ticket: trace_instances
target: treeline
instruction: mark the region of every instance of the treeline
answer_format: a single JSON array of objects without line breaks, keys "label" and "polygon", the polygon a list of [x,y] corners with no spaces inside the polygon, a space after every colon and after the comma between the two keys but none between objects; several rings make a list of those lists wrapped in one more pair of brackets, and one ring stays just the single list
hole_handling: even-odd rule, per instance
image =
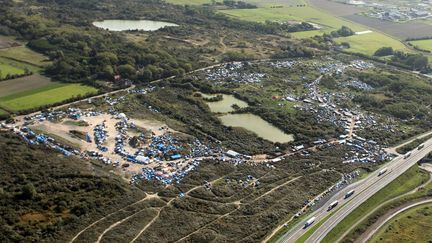
[{"label": "treeline", "polygon": [[374,55],[379,57],[388,56],[392,55],[391,60],[392,62],[397,63],[398,63],[405,66],[409,69],[417,71],[426,72],[429,70],[429,66],[428,59],[427,57],[421,54],[416,54],[406,53],[399,51],[394,51],[392,47],[382,47],[375,52]]},{"label": "treeline", "polygon": [[14,79],[22,77],[28,76],[33,74],[33,72],[32,72],[26,68],[27,69],[25,69],[23,74],[10,74],[8,73],[3,77],[1,69],[0,72],[0,81],[6,81],[4,80]]},{"label": "treeline", "polygon": [[220,5],[221,4],[225,6],[230,8],[241,9],[252,9],[257,8],[257,6],[253,4],[242,1],[226,0],[224,0],[222,3],[218,2],[213,3],[216,5]]}]

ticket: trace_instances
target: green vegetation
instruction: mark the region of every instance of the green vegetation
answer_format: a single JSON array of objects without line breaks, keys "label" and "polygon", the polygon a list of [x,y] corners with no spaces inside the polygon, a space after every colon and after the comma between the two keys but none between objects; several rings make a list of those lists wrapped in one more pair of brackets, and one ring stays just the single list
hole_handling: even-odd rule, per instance
[{"label": "green vegetation", "polygon": [[173,4],[186,5],[199,5],[206,4],[210,4],[213,2],[210,0],[168,0],[166,1]]},{"label": "green vegetation", "polygon": [[356,35],[334,39],[338,43],[347,42],[350,44],[350,48],[346,49],[348,51],[354,53],[361,53],[366,54],[372,56],[376,51],[378,49],[382,47],[387,46],[391,47],[395,50],[406,51],[410,51],[404,44],[399,41],[381,33],[377,32],[372,32],[366,34]]},{"label": "green vegetation", "polygon": [[12,47],[3,49],[0,49],[0,57],[5,57],[14,60],[20,61],[34,66],[41,67],[45,66],[49,64],[49,62],[47,62],[48,57],[45,56],[32,50],[25,46],[20,46],[16,47]]},{"label": "green vegetation", "polygon": [[396,151],[401,154],[404,154],[417,148],[419,145],[432,138],[432,135],[428,135],[420,139],[417,139],[406,145],[398,148]]},{"label": "green vegetation", "polygon": [[0,97],[0,107],[8,111],[15,112],[37,108],[43,107],[49,105],[56,104],[69,99],[96,93],[98,90],[92,87],[79,84],[63,84],[58,83],[31,90],[13,94],[8,96]]},{"label": "green vegetation", "polygon": [[62,242],[68,241],[77,230],[84,227],[108,213],[123,207],[144,197],[143,193],[127,184],[115,176],[91,165],[87,162],[74,157],[64,157],[55,152],[43,147],[29,146],[14,135],[7,133],[0,133],[0,162],[2,169],[0,175],[2,186],[0,192],[2,216],[0,220],[0,241],[5,242],[39,241]]},{"label": "green vegetation", "polygon": [[324,218],[316,224],[309,228],[295,243],[303,243],[318,229],[321,225],[325,223],[326,220],[332,216],[334,212],[333,212],[329,214]]},{"label": "green vegetation", "polygon": [[407,42],[409,43],[415,47],[417,47],[423,50],[432,51],[432,39],[427,39],[423,40],[419,40],[411,41]]},{"label": "green vegetation", "polygon": [[29,75],[33,73],[37,73],[41,70],[39,67],[10,59],[6,58],[4,58],[0,56],[0,80],[5,79],[10,79],[15,78],[21,76]]},{"label": "green vegetation", "polygon": [[352,212],[346,217],[334,228],[327,235],[323,240],[323,242],[336,242],[346,231],[360,220],[366,215],[379,207],[379,206],[395,197],[399,196],[414,189],[418,186],[424,183],[428,178],[428,174],[420,169],[415,165],[378,192],[371,197]]},{"label": "green vegetation", "polygon": [[8,96],[14,94],[26,91],[37,89],[51,85],[55,84],[55,82],[53,82],[48,78],[44,76],[40,75],[30,75],[32,76],[27,76],[19,78],[2,81],[0,83],[0,97]]},{"label": "green vegetation", "polygon": [[406,242],[410,241],[421,242],[428,242],[432,237],[432,233],[430,230],[432,227],[431,214],[432,216],[432,204],[425,204],[407,210],[398,215],[383,226],[371,240],[370,242]]}]

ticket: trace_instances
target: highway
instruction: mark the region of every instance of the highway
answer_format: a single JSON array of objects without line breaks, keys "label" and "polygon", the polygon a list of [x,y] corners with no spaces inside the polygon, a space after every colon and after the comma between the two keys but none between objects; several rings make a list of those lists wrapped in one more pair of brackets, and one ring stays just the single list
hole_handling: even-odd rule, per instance
[{"label": "highway", "polygon": [[[332,212],[327,212],[327,208],[333,201],[338,200],[340,205],[333,209],[334,213],[309,237],[306,242],[319,242],[340,222],[356,208],[373,195],[411,167],[428,154],[432,152],[432,138],[423,144],[425,144],[424,148],[420,150],[413,150],[412,155],[405,160],[402,155],[397,157],[389,163],[385,164],[382,168],[387,168],[387,172],[380,176],[378,176],[379,170],[372,173],[364,179],[348,186],[333,196],[320,208],[309,215],[307,218],[316,217],[315,225]],[[277,242],[294,242],[302,236],[307,230],[303,228],[305,219],[304,221],[300,222],[282,237]],[[344,199],[344,195],[351,190],[355,190],[354,195],[347,199]]]}]

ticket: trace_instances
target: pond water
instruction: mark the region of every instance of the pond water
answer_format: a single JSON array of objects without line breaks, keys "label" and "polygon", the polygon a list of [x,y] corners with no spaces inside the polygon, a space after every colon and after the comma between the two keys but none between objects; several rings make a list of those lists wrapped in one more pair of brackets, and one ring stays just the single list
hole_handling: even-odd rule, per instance
[{"label": "pond water", "polygon": [[[206,102],[212,112],[219,113],[226,113],[234,111],[234,110],[231,105],[237,104],[240,108],[244,108],[248,106],[249,105],[245,102],[236,98],[232,95],[222,94],[223,98],[221,101],[211,102]],[[210,95],[201,93],[202,97],[209,98],[217,96],[215,95]]]},{"label": "pond water", "polygon": [[99,21],[93,22],[93,25],[100,28],[107,29],[111,31],[119,31],[134,30],[155,31],[164,27],[171,26],[178,26],[177,24],[166,22],[159,21],[143,20],[105,20],[103,21]]},{"label": "pond water", "polygon": [[241,127],[253,132],[262,138],[274,142],[285,143],[289,142],[294,141],[294,136],[290,134],[286,134],[281,130],[264,120],[260,117],[253,114],[248,113],[244,114],[227,114],[219,117],[222,122],[225,126],[237,127]]}]

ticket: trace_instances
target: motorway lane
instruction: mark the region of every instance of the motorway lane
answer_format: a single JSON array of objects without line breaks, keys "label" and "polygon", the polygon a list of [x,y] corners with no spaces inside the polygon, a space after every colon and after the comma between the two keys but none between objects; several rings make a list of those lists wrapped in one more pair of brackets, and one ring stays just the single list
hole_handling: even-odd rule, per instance
[{"label": "motorway lane", "polygon": [[[432,152],[432,138],[425,143],[425,147],[421,150],[414,150],[409,158],[405,159],[401,157],[396,158],[394,163],[385,167],[389,170],[385,174],[379,177],[375,173],[368,177],[370,183],[365,183],[370,185],[363,190],[358,192],[356,196],[345,204],[340,210],[336,212],[313,233],[306,242],[321,242],[324,237],[340,222],[360,205],[403,173],[427,155]],[[374,178],[370,176],[376,176]]]},{"label": "motorway lane", "polygon": [[[381,189],[380,185],[386,185],[396,178],[397,176],[401,174],[422,158],[427,154],[426,150],[432,150],[428,145],[432,145],[432,139],[424,143],[426,144],[425,148],[420,151],[415,150],[410,158],[408,158],[409,164],[406,163],[402,156],[397,157],[392,161],[381,167],[389,170],[383,175],[378,177],[379,170],[372,173],[366,178],[350,185],[343,189],[332,197],[320,208],[311,214],[310,214],[309,218],[315,216],[316,218],[315,223],[317,223],[328,215],[327,208],[333,201],[338,200],[340,204],[331,211],[337,210],[347,204],[352,204],[351,201],[358,202],[360,197],[364,198],[365,194],[361,194],[365,191],[371,192],[370,191],[375,188]],[[303,228],[305,222],[299,222],[297,225],[280,239],[277,242],[294,242],[308,230]],[[355,190],[354,195],[345,200],[344,195],[351,189]],[[330,219],[334,220],[336,216],[340,214],[338,210]],[[323,227],[329,223],[325,223],[319,228],[319,232],[323,232]],[[368,196],[374,195],[375,191],[370,195]],[[310,242],[318,242],[316,241],[307,241]]]}]

